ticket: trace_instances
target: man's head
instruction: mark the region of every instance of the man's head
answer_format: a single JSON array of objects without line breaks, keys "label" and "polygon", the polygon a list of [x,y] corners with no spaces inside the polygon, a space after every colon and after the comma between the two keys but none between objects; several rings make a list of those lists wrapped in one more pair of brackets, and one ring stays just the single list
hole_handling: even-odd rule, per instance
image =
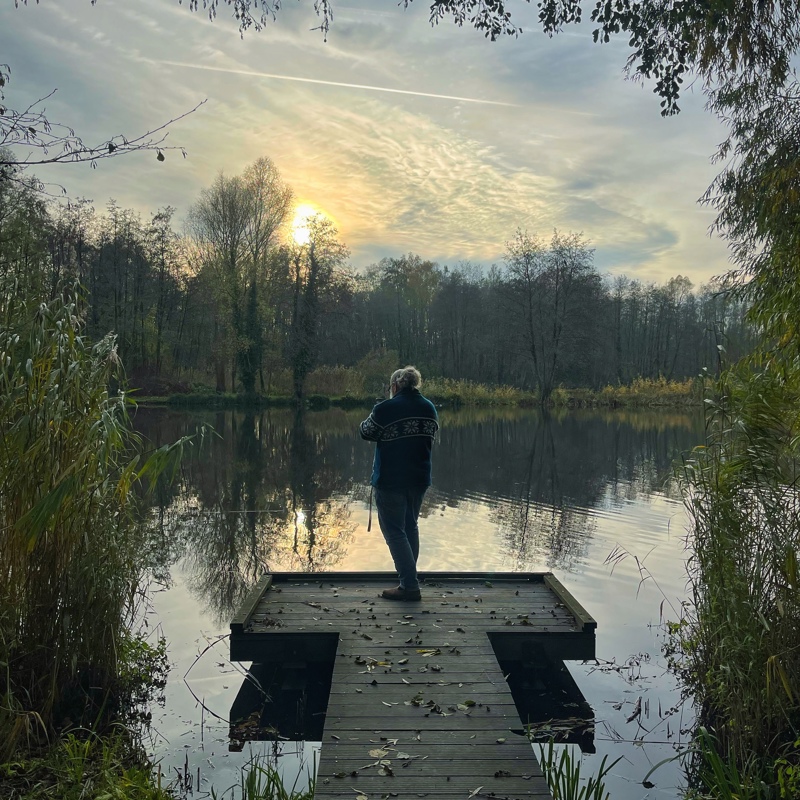
[{"label": "man's head", "polygon": [[422,380],[420,372],[413,366],[407,366],[393,372],[390,379],[390,392],[392,397],[398,392],[408,388],[417,389],[421,386]]}]

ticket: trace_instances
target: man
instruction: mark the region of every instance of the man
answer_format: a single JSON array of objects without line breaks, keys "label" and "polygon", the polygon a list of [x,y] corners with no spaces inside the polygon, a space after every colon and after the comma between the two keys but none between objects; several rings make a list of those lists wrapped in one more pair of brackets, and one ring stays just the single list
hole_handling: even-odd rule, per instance
[{"label": "man", "polygon": [[423,498],[431,482],[431,448],[438,426],[437,412],[433,404],[420,393],[421,374],[414,366],[394,371],[389,382],[390,399],[377,404],[359,427],[362,438],[376,443],[371,483],[374,488],[379,523],[399,576],[399,587],[384,590],[381,596],[389,600],[418,601],[421,597],[416,567],[419,551],[419,532],[417,522]]}]

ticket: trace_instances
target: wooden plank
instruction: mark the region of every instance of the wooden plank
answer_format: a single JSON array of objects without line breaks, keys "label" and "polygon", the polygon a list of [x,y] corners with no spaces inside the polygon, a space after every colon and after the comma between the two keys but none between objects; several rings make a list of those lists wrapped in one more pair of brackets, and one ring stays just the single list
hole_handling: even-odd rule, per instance
[{"label": "wooden plank", "polygon": [[[399,782],[376,790],[382,792],[379,797],[394,800],[419,800],[426,797],[457,798],[464,800],[472,793],[473,789],[456,786],[447,783],[442,786],[431,786],[428,781],[428,790],[403,787]],[[553,798],[548,790],[534,786],[521,788],[506,786],[487,786],[475,795],[476,800],[488,799],[493,800],[517,800],[523,798]],[[346,781],[340,781],[327,785],[317,786],[314,798],[348,798],[354,800],[355,795],[362,792],[360,787],[354,791]]]},{"label": "wooden plank", "polygon": [[263,596],[269,589],[272,583],[272,576],[266,573],[256,584],[247,595],[239,608],[230,625],[231,631],[235,633],[241,633],[259,604]]},{"label": "wooden plank", "polygon": [[417,729],[394,730],[390,728],[378,731],[368,730],[345,730],[340,733],[334,731],[323,733],[323,745],[330,743],[342,743],[350,745],[367,744],[372,747],[388,745],[404,748],[410,752],[410,748],[434,745],[438,747],[492,745],[498,744],[498,738],[506,739],[502,744],[511,744],[521,742],[527,743],[522,724],[518,721],[519,728],[509,728],[509,732],[500,734],[489,730],[460,729],[432,731]]},{"label": "wooden plank", "polygon": [[338,758],[366,758],[369,752],[378,748],[385,750],[394,758],[400,753],[412,754],[416,757],[427,756],[428,761],[440,758],[451,758],[468,753],[477,756],[507,757],[528,756],[537,751],[525,736],[512,734],[499,744],[495,739],[477,742],[466,734],[458,738],[451,737],[450,741],[438,743],[435,749],[422,750],[419,741],[406,739],[394,744],[372,737],[373,741],[347,741],[342,738],[325,743],[326,749]]},{"label": "wooden plank", "polygon": [[[314,572],[310,573],[294,572],[275,572],[271,573],[275,582],[301,583],[305,582],[309,583],[353,581],[368,582],[397,581],[396,573],[387,571],[343,572]],[[436,571],[425,571],[419,573],[421,580],[427,582],[431,581],[498,580],[509,580],[533,583],[542,583],[550,572],[498,572],[476,571],[458,572]]]},{"label": "wooden plank", "polygon": [[347,731],[371,731],[386,734],[391,731],[396,732],[423,732],[461,730],[469,732],[481,731],[494,732],[497,737],[508,736],[514,730],[521,730],[521,723],[495,714],[468,717],[454,714],[446,717],[434,714],[425,717],[420,714],[406,718],[395,716],[393,712],[389,715],[382,715],[376,710],[375,715],[356,718],[327,715],[325,730],[333,730],[340,734]]},{"label": "wooden plank", "polygon": [[548,587],[552,589],[559,599],[570,611],[579,622],[584,630],[595,630],[597,623],[574,597],[553,574],[548,574],[545,578],[545,582]]},{"label": "wooden plank", "polygon": [[538,777],[535,772],[527,772],[510,764],[515,773],[505,777],[503,768],[496,764],[493,772],[479,779],[475,776],[459,774],[459,768],[463,762],[455,762],[450,770],[443,771],[441,775],[408,775],[403,771],[391,776],[380,776],[377,767],[373,768],[374,774],[367,774],[366,770],[358,773],[355,777],[345,773],[338,777],[340,770],[326,770],[321,762],[317,775],[316,798],[338,793],[347,794],[352,798],[356,792],[383,797],[395,792],[411,793],[415,796],[428,796],[438,797],[441,793],[454,794],[459,793],[464,800],[477,788],[483,787],[482,797],[548,797],[546,787],[537,787],[533,779]]}]

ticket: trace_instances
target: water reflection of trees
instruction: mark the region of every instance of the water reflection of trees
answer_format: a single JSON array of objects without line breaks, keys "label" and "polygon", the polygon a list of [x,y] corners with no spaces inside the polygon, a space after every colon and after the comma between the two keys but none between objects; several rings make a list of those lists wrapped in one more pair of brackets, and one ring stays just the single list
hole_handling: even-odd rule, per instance
[{"label": "water reflection of trees", "polygon": [[346,500],[351,481],[348,470],[339,469],[340,460],[328,452],[329,437],[308,427],[305,415],[296,416],[287,412],[192,414],[146,411],[137,415],[137,427],[155,445],[196,431],[203,424],[212,424],[217,435],[206,437],[202,447],[191,449],[182,466],[179,480],[170,486],[163,484],[157,490],[151,517],[173,555],[181,554],[191,591],[202,598],[220,621],[227,620],[254,581],[268,569],[327,570],[341,559],[354,528]]},{"label": "water reflection of trees", "polygon": [[[205,437],[204,445],[190,448],[175,484],[158,486],[152,499],[153,571],[166,577],[170,565],[182,556],[191,587],[221,621],[227,619],[254,581],[267,569],[326,570],[343,563],[356,528],[349,506],[365,499],[373,450],[358,438],[357,425],[366,412],[335,410],[297,415],[292,411],[195,413],[140,408],[136,420],[137,428],[156,446],[198,431],[203,424],[211,424],[218,434]],[[666,491],[674,458],[700,441],[703,429],[686,417],[675,415],[667,425],[662,417],[581,413],[547,416],[533,410],[499,415],[442,413],[442,430],[434,458],[434,493],[429,493],[423,514],[454,508],[489,507],[491,521],[498,526],[513,563],[521,569],[536,561],[563,570],[582,560],[595,524],[593,510],[619,507],[630,500]]]},{"label": "water reflection of trees", "polygon": [[477,415],[470,426],[449,432],[443,419],[442,444],[436,455],[436,486],[457,506],[464,496],[482,496],[492,508],[491,519],[498,525],[514,564],[523,569],[526,564],[545,561],[551,568],[567,569],[582,559],[596,524],[592,509],[622,506],[625,502],[657,493],[672,493],[672,464],[679,455],[701,441],[702,428],[690,418],[673,415],[672,424],[646,416],[581,413],[552,415],[532,411],[516,417],[493,418]]}]

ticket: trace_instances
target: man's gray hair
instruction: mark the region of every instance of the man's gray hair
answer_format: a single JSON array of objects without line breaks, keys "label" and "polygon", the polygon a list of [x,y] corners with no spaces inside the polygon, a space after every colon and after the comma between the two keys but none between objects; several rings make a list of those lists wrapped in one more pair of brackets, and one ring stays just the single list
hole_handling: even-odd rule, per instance
[{"label": "man's gray hair", "polygon": [[392,373],[389,385],[396,384],[399,391],[408,388],[417,389],[421,386],[422,380],[421,373],[413,366],[407,366]]}]

